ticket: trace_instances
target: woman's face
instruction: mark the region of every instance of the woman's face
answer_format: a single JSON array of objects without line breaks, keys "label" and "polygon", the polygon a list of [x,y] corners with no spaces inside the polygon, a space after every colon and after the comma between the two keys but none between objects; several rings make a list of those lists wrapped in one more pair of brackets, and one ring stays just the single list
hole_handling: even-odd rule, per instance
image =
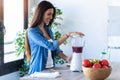
[{"label": "woman's face", "polygon": [[44,22],[47,26],[53,17],[54,11],[54,10],[55,9],[51,8],[47,10],[44,15],[43,20],[43,24]]}]

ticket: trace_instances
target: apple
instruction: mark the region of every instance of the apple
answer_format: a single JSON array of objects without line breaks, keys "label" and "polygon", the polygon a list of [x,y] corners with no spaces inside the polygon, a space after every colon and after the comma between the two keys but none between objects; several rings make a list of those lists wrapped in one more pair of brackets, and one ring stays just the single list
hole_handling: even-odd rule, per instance
[{"label": "apple", "polygon": [[109,66],[109,64],[108,60],[104,59],[102,60],[101,61],[101,65],[104,66]]},{"label": "apple", "polygon": [[102,66],[102,68],[108,68],[108,66]]},{"label": "apple", "polygon": [[82,66],[87,67],[91,67],[91,61],[90,63],[89,59],[84,59],[82,62]]},{"label": "apple", "polygon": [[100,63],[94,63],[92,67],[95,68],[101,68],[102,67]]}]

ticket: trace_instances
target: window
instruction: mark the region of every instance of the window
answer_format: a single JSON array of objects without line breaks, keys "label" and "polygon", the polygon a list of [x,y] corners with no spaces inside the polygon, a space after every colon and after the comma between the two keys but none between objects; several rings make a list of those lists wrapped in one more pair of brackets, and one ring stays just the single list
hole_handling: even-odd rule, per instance
[{"label": "window", "polygon": [[24,18],[23,9],[24,5],[23,7],[23,0],[4,0],[4,23],[6,30],[6,34],[4,36],[4,61],[5,63],[8,62],[20,59],[23,59],[24,57],[24,55],[23,54],[18,57],[16,56],[15,49],[15,40],[17,32],[22,31],[23,31],[24,27],[24,23],[23,18]]},{"label": "window", "polygon": [[25,55],[22,55],[18,57],[15,56],[15,50],[14,45],[16,34],[18,31],[22,31],[23,29],[28,27],[28,0],[0,0],[0,22],[5,26],[6,30],[6,34],[4,36],[2,31],[0,28],[0,76],[14,71],[18,70],[18,69],[23,62],[22,60],[24,56]]},{"label": "window", "polygon": [[120,0],[109,0],[109,6],[108,4],[109,12],[109,16],[108,31],[108,45],[110,56],[110,60],[116,62],[120,61],[119,57],[120,55],[120,30],[119,32],[120,28]]}]

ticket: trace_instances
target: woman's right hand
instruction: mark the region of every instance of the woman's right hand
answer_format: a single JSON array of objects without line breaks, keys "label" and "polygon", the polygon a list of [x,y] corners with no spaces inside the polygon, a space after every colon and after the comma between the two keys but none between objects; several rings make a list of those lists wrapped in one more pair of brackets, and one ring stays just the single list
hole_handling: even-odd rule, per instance
[{"label": "woman's right hand", "polygon": [[66,34],[69,36],[77,35],[82,36],[86,36],[81,32],[70,32]]},{"label": "woman's right hand", "polygon": [[71,36],[76,35],[78,35],[82,37],[83,36],[85,35],[81,32],[69,32],[67,33],[62,37],[61,38],[60,37],[58,41],[60,46],[65,40]]}]

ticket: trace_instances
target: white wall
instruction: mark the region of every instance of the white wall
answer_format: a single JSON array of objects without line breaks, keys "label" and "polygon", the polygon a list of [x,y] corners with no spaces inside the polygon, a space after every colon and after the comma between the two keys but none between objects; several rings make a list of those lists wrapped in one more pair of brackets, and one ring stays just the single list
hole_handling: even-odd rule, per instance
[{"label": "white wall", "polygon": [[[107,24],[108,16],[108,4],[107,0],[55,0],[57,1],[53,0],[48,0],[50,1],[56,6],[61,9],[62,9],[63,13],[63,17],[64,19],[62,28],[64,28],[63,30],[65,34],[65,32],[74,31],[79,31],[84,33],[85,35],[85,44],[84,53],[83,53],[85,58],[100,58],[100,54],[104,48],[107,52],[107,26],[108,22]],[[69,49],[67,49],[69,50],[64,52],[71,53]]]}]

